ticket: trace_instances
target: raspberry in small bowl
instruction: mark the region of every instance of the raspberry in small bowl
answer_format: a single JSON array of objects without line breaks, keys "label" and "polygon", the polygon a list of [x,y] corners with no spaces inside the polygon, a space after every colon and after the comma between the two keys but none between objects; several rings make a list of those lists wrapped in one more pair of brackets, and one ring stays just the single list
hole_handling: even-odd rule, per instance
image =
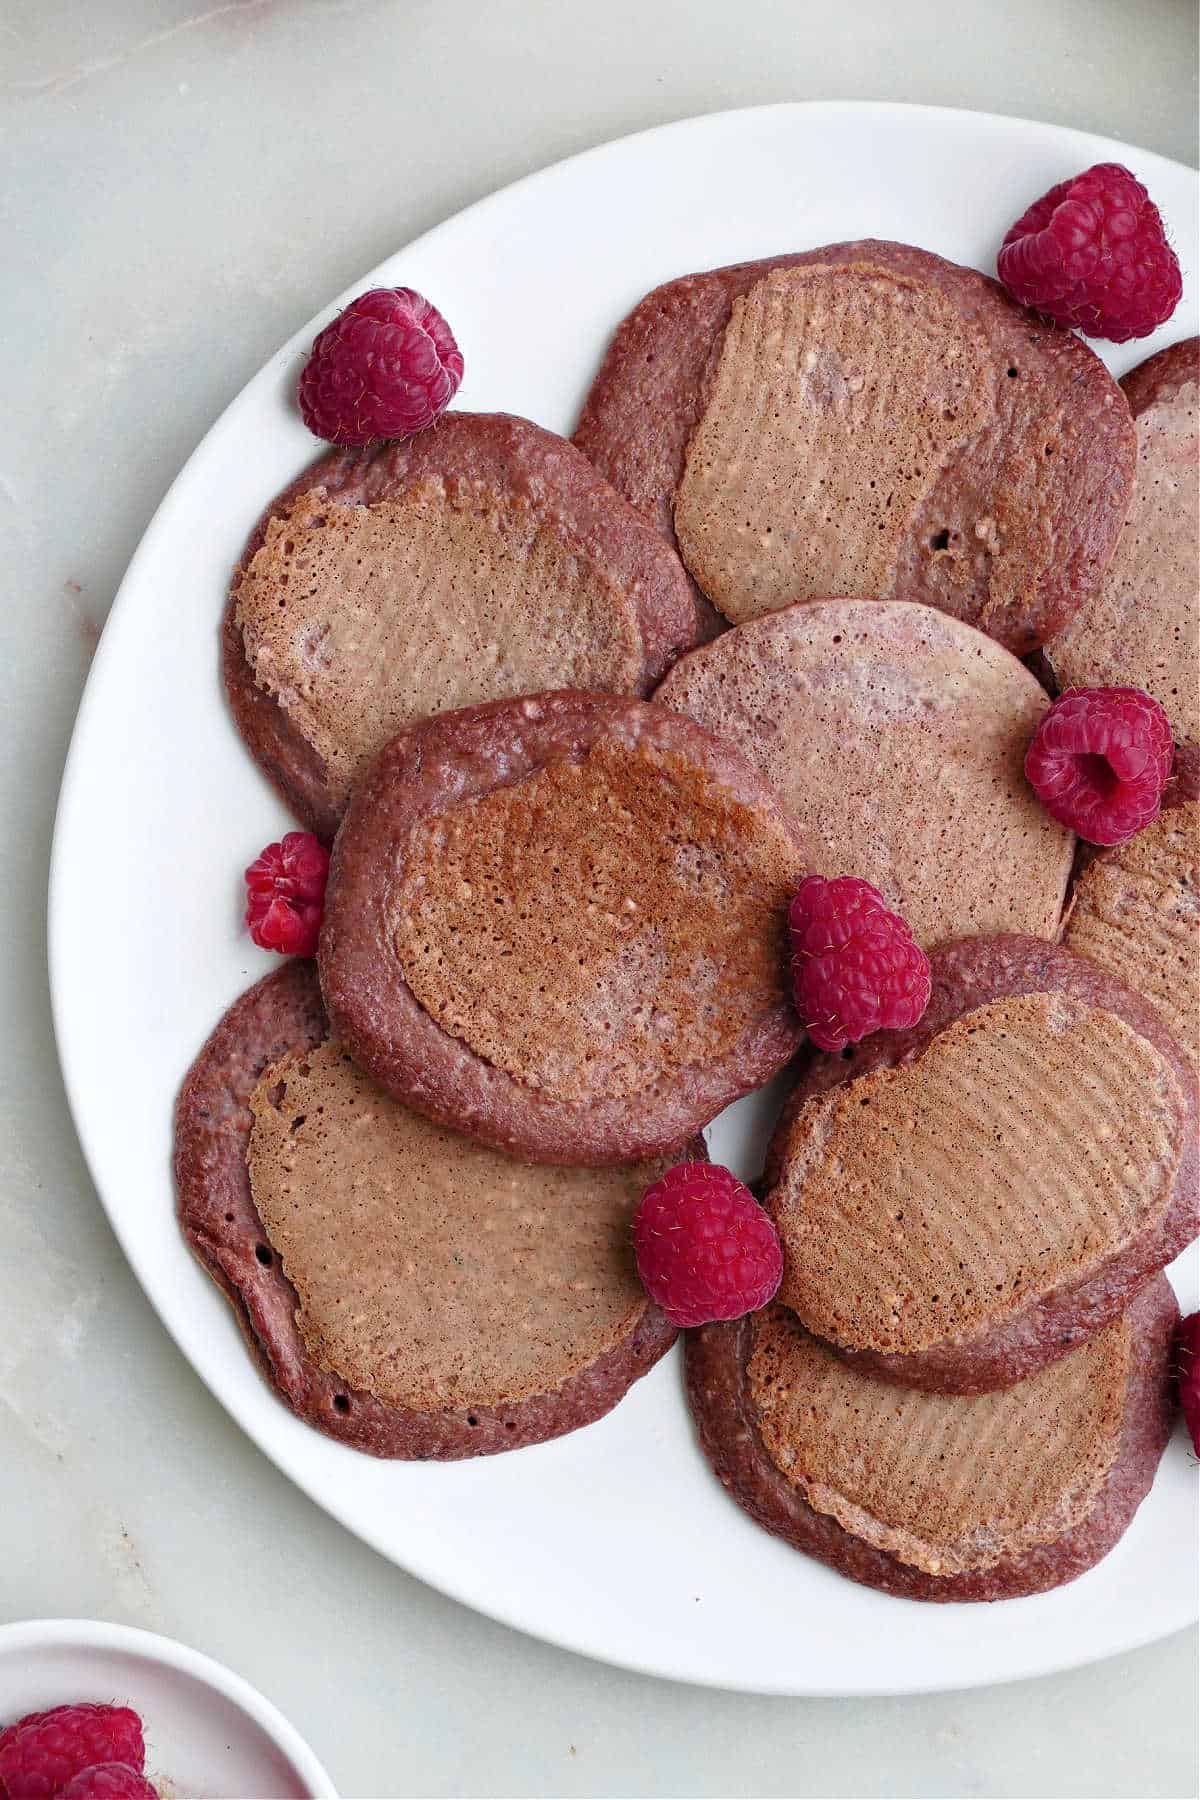
[{"label": "raspberry in small bowl", "polygon": [[276,1796],[290,1800],[336,1800],[336,1790],[317,1757],[281,1713],[242,1678],[203,1654],[154,1633],[101,1621],[53,1619],[0,1625],[0,1729],[0,1746],[0,1791],[7,1787],[10,1800],[33,1800],[63,1792],[69,1800],[150,1800],[150,1795],[207,1796],[211,1800],[232,1800],[245,1795]]},{"label": "raspberry in small bowl", "polygon": [[71,1800],[156,1800],[156,1791],[144,1776],[145,1748],[142,1721],[132,1707],[92,1702],[73,1702],[40,1709],[0,1725],[0,1792],[9,1800],[44,1800],[44,1796],[68,1795]]}]

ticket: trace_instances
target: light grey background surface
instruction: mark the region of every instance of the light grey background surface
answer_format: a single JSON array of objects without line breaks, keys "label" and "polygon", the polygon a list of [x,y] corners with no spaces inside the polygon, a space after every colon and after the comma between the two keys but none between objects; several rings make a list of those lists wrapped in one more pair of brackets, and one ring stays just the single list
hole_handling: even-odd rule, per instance
[{"label": "light grey background surface", "polygon": [[379,1560],[294,1491],[228,1421],[169,1342],[118,1254],[79,1156],[53,1055],[44,972],[44,890],[54,797],[88,659],[127,560],[168,482],[215,416],[273,349],[331,296],[401,243],[499,184],[604,138],[704,110],[782,99],[850,97],[914,100],[1023,114],[1107,133],[1195,162],[1197,14],[1190,0],[849,0],[386,0],[0,0],[0,299],[4,410],[0,477],[0,676],[3,910],[0,1083],[0,1620],[54,1614],[107,1616],[165,1631],[221,1657],[257,1683],[305,1731],[345,1795],[1189,1796],[1196,1792],[1196,1646],[1190,1635],[1063,1677],[966,1695],[874,1702],[760,1700],[676,1687],[616,1672],[521,1638],[448,1602]]}]

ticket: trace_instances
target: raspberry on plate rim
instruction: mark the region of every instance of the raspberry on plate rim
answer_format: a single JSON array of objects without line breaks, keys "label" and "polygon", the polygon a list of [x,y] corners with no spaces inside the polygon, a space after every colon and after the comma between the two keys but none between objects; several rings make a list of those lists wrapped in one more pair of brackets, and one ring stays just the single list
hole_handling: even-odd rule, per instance
[{"label": "raspberry on plate rim", "polygon": [[1118,343],[1145,336],[1171,317],[1183,293],[1179,261],[1166,238],[1162,220],[1145,187],[1122,164],[1096,164],[1056,186],[1032,204],[1007,232],[996,264],[1000,280],[1017,302],[1034,308],[1055,324]]},{"label": "raspberry on plate rim", "polygon": [[1193,1312],[1180,1322],[1176,1340],[1176,1357],[1180,1404],[1194,1452],[1200,1457],[1200,1312]]},{"label": "raspberry on plate rim", "polygon": [[373,289],[357,297],[316,337],[300,379],[298,399],[304,422],[317,437],[343,446],[362,446],[381,440],[410,436],[432,424],[450,402],[461,383],[464,361],[448,322],[433,304],[412,288]]},{"label": "raspberry on plate rim", "polygon": [[311,832],[293,831],[277,842],[267,845],[243,873],[247,897],[245,920],[253,941],[261,947],[289,955],[310,956],[315,955],[324,908],[324,898],[329,866],[329,852]]}]

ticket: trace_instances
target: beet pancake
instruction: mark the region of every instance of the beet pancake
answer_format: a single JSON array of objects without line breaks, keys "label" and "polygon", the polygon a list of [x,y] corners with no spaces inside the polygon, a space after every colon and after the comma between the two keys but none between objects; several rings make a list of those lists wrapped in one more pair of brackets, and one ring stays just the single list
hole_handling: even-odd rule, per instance
[{"label": "beet pancake", "polygon": [[875,883],[925,946],[956,936],[1006,930],[1056,936],[1072,862],[1073,836],[1042,809],[1024,778],[1024,752],[1050,702],[1040,684],[1014,656],[980,632],[926,606],[894,602],[830,601],[796,605],[738,627],[678,662],[654,697],[733,742],[766,778],[811,845],[817,872],[829,876],[852,874]]},{"label": "beet pancake", "polygon": [[1197,1234],[1199,1193],[1197,1079],[1154,1008],[1115,977],[1059,946],[1024,936],[967,939],[932,952],[933,995],[923,1020],[911,1030],[879,1032],[843,1056],[813,1056],[805,1066],[772,1145],[767,1201],[784,1243],[784,1275],[779,1297],[811,1329],[874,1376],[934,1391],[965,1393],[1005,1388],[1058,1358],[1113,1321],[1145,1283]]},{"label": "beet pancake", "polygon": [[321,836],[332,836],[358,771],[395,731],[416,719],[479,701],[561,686],[643,695],[698,635],[691,586],[675,555],[572,445],[524,419],[452,412],[412,440],[325,455],[278,498],[258,526],[235,575],[224,623],[224,676],[234,715],[248,747],[296,813]]},{"label": "beet pancake", "polygon": [[1062,939],[1067,947],[1113,973],[1154,1003],[1195,1070],[1200,1075],[1200,795],[1196,790],[1194,768],[1200,749],[1180,760],[1159,816],[1127,842],[1095,853],[1077,876]]},{"label": "beet pancake", "polygon": [[1138,440],[1136,488],[1128,519],[1102,585],[1061,632],[1046,644],[1046,656],[1060,686],[1133,685],[1150,693],[1167,711],[1177,743],[1200,744],[1200,523],[1197,496],[1200,473],[1200,339],[1192,338],[1156,354],[1127,375],[1121,383],[1134,415]]},{"label": "beet pancake", "polygon": [[574,439],[607,478],[674,544],[703,592],[735,623],[812,597],[904,598],[927,603],[978,627],[1022,655],[1061,627],[1099,584],[1129,507],[1136,442],[1127,402],[1101,362],[1080,340],[1013,304],[993,280],[910,246],[867,240],[686,276],[650,293],[619,328],[584,408]]},{"label": "beet pancake", "polygon": [[560,1435],[603,1416],[670,1345],[675,1332],[638,1283],[629,1237],[631,1211],[662,1162],[597,1171],[524,1166],[434,1126],[382,1093],[328,1040],[314,964],[296,961],[252,987],[225,1015],[186,1079],[177,1108],[175,1166],[181,1222],[192,1247],[231,1301],[269,1380],[293,1411],[327,1433],[375,1455],[405,1458],[454,1458],[493,1453]]},{"label": "beet pancake", "polygon": [[1173,769],[1163,794],[1162,803],[1163,808],[1200,800],[1200,744],[1177,747]]},{"label": "beet pancake", "polygon": [[486,705],[433,719],[394,738],[356,789],[333,852],[319,956],[322,987],[335,1036],[384,1088],[439,1122],[528,1160],[599,1165],[662,1152],[682,1144],[735,1098],[767,1081],[797,1049],[802,1033],[787,993],[786,908],[807,866],[799,835],[761,780],[734,751],[695,725],[654,705],[568,692]]},{"label": "beet pancake", "polygon": [[1004,1391],[974,1396],[934,1395],[885,1384],[847,1366],[781,1305],[731,1324],[709,1325],[687,1336],[687,1390],[702,1446],[723,1485],[758,1524],[854,1580],[904,1598],[934,1601],[989,1601],[1041,1592],[1073,1580],[1104,1557],[1122,1536],[1151,1484],[1173,1422],[1172,1337],[1179,1315],[1169,1284],[1161,1275],[1144,1289],[1125,1314],[1075,1352]]}]

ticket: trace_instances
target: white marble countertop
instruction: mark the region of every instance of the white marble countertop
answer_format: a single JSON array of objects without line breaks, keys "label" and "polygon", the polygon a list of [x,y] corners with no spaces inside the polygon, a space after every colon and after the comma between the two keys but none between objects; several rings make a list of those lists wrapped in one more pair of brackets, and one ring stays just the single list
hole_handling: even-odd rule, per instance
[{"label": "white marble countertop", "polygon": [[971,1694],[873,1702],[779,1701],[702,1692],[613,1671],[527,1640],[470,1614],[382,1562],[296,1492],[228,1420],[169,1342],[118,1253],[80,1159],[53,1054],[44,970],[44,881],[56,788],[89,657],[124,567],[167,483],[213,419],[270,352],[330,296],[418,232],[503,182],[604,138],[695,112],[785,98],[896,98],[1003,111],[1089,128],[1195,161],[1196,10],[1183,0],[865,0],[838,9],[813,0],[243,0],[5,0],[0,4],[5,442],[0,470],[0,701],[6,907],[0,998],[6,1033],[0,1089],[0,1620],[55,1614],[104,1616],[168,1632],[227,1661],[262,1687],[306,1733],[345,1795],[1187,1796],[1196,1792],[1196,1648],[1190,1635],[1058,1678]]}]

